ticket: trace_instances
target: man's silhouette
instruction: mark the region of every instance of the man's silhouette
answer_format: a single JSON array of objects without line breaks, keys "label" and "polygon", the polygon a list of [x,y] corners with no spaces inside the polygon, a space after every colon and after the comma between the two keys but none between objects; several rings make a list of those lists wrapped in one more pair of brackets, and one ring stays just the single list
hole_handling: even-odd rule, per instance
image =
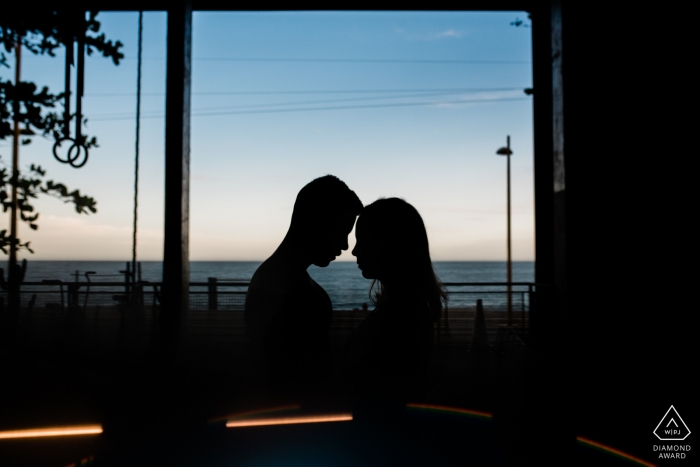
[{"label": "man's silhouette", "polygon": [[335,176],[328,175],[316,179],[305,186],[297,195],[289,229],[285,237],[274,253],[258,267],[252,278],[246,298],[245,309],[246,324],[262,354],[267,372],[270,396],[287,400],[296,399],[313,390],[328,368],[328,330],[332,317],[332,303],[326,291],[310,277],[306,269],[312,265],[326,267],[348,247],[348,236],[363,206],[357,195]]}]

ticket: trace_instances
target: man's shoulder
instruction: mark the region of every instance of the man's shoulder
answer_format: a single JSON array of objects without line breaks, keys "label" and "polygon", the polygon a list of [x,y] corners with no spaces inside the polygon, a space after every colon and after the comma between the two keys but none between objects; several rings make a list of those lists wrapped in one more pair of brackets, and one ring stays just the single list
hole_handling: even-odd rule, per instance
[{"label": "man's shoulder", "polygon": [[285,269],[279,265],[273,256],[262,263],[255,272],[251,279],[246,296],[245,305],[246,319],[249,321],[253,320],[252,315],[259,315],[256,319],[260,319],[263,326],[267,324],[282,306],[289,293],[294,290],[295,278],[290,276]]},{"label": "man's shoulder", "polygon": [[259,266],[251,278],[246,295],[246,310],[256,305],[257,300],[253,300],[258,297],[265,294],[266,289],[270,288],[270,279],[268,278],[269,262],[269,258]]},{"label": "man's shoulder", "polygon": [[274,315],[279,305],[280,299],[275,282],[274,277],[270,277],[270,262],[269,258],[260,265],[251,278],[247,292],[244,306],[245,320],[249,328],[255,333],[262,332]]},{"label": "man's shoulder", "polygon": [[269,257],[268,259],[262,262],[255,271],[252,276],[250,281],[250,285],[256,285],[264,281],[265,274],[267,269],[268,269],[267,265],[269,261]]},{"label": "man's shoulder", "polygon": [[274,293],[279,293],[289,288],[289,283],[292,282],[286,273],[285,268],[281,267],[275,260],[274,257],[270,257],[261,264],[252,276],[249,286],[249,291],[257,292],[263,290]]},{"label": "man's shoulder", "polygon": [[249,290],[252,288],[257,286],[264,282],[267,268],[267,264],[270,258],[262,262],[256,269],[253,273],[250,279],[249,284]]}]

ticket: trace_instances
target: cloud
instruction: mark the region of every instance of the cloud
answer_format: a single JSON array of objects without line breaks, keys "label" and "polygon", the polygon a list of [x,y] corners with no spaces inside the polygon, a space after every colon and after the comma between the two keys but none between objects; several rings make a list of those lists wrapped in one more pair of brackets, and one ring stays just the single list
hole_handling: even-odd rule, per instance
[{"label": "cloud", "polygon": [[451,37],[457,38],[461,37],[465,34],[464,33],[457,31],[453,29],[450,29],[436,34],[435,36],[436,38]]},{"label": "cloud", "polygon": [[[36,254],[22,253],[29,261],[33,260],[128,260],[131,256],[132,227],[106,224],[97,224],[84,219],[73,217],[63,217],[50,215],[39,219],[39,229],[31,232],[22,225],[24,232],[20,231],[20,238],[24,241],[28,241]],[[162,230],[139,228],[137,241],[138,247],[139,259],[148,260],[160,260],[162,256],[163,234]]]},{"label": "cloud", "polygon": [[443,39],[456,38],[460,38],[464,36],[465,32],[452,29],[448,29],[443,31],[433,32],[428,32],[420,33],[407,31],[401,28],[395,27],[393,30],[407,40],[416,40],[431,41]]}]

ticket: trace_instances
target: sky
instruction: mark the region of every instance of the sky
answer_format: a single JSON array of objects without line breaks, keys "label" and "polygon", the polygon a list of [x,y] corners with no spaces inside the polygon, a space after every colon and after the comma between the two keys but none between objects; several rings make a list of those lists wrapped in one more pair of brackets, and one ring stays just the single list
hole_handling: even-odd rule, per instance
[{"label": "sky", "polygon": [[[342,179],[366,205],[381,197],[399,196],[419,209],[427,227],[433,261],[501,261],[506,259],[506,158],[494,154],[511,136],[512,231],[514,260],[534,260],[533,100],[522,91],[532,86],[530,29],[509,24],[528,15],[520,12],[194,12],[193,23],[190,222],[190,260],[264,260],[285,236],[297,192],[312,179],[330,173]],[[122,41],[125,58],[118,66],[96,54],[86,59],[84,113],[89,122],[83,131],[97,137],[99,148],[92,149],[88,163],[79,170],[55,161],[51,153],[52,141],[38,136],[20,150],[20,167],[41,164],[49,178],[97,199],[97,214],[81,215],[59,200],[45,197],[36,200],[39,230],[20,224],[19,239],[30,242],[35,254],[23,252],[18,257],[33,260],[130,260],[133,218],[137,43],[138,12],[99,13],[98,18],[108,38]],[[138,228],[138,259],[161,260],[163,243],[166,14],[161,12],[144,13]],[[57,92],[63,91],[64,56],[60,49],[54,58],[23,53],[22,77]],[[6,166],[11,160],[11,140],[0,141],[0,159]],[[354,232],[350,233],[350,247],[338,260],[353,261]],[[0,78],[13,78],[14,68],[2,68]],[[9,215],[5,215],[0,230],[9,226]]]}]

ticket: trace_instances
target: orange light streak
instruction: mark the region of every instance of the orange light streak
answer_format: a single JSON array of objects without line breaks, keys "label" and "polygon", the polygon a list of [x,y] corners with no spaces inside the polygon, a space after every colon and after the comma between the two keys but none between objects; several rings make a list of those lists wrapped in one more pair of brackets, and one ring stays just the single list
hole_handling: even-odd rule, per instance
[{"label": "orange light streak", "polygon": [[243,420],[231,420],[226,423],[226,427],[230,428],[241,427],[262,426],[295,424],[333,422],[342,421],[350,421],[353,419],[352,414],[336,414],[338,415],[315,416],[295,416],[272,418],[263,418]]},{"label": "orange light streak", "polygon": [[[641,459],[614,448],[602,444],[586,438],[578,436],[576,439],[580,442],[587,445],[601,449],[609,453],[617,455],[626,459],[637,463],[646,467],[657,467],[657,466]],[[491,418],[494,416],[490,413],[467,409],[427,404],[408,403],[407,407],[423,409],[439,410],[478,416],[487,418]]]},{"label": "orange light streak", "polygon": [[225,420],[228,421],[235,419],[244,418],[258,415],[262,415],[266,413],[282,412],[287,411],[298,410],[302,409],[300,404],[295,404],[297,405],[292,405],[268,408],[259,409],[251,410],[234,414],[231,414],[227,416],[219,417],[209,420],[209,423],[218,422]]},{"label": "orange light streak", "polygon": [[488,418],[492,418],[493,416],[491,413],[474,410],[459,408],[436,405],[428,404],[408,403],[407,407],[413,408],[446,411],[465,414],[469,415],[473,415]]},{"label": "orange light streak", "polygon": [[101,425],[84,425],[80,426],[71,426],[44,428],[4,431],[0,431],[0,439],[32,438],[37,437],[69,436],[78,435],[82,435],[99,434],[103,432]]},{"label": "orange light streak", "polygon": [[602,444],[586,438],[578,436],[576,439],[580,442],[609,452],[617,455],[640,464],[646,467],[657,467],[656,465],[635,457],[616,449]]}]

